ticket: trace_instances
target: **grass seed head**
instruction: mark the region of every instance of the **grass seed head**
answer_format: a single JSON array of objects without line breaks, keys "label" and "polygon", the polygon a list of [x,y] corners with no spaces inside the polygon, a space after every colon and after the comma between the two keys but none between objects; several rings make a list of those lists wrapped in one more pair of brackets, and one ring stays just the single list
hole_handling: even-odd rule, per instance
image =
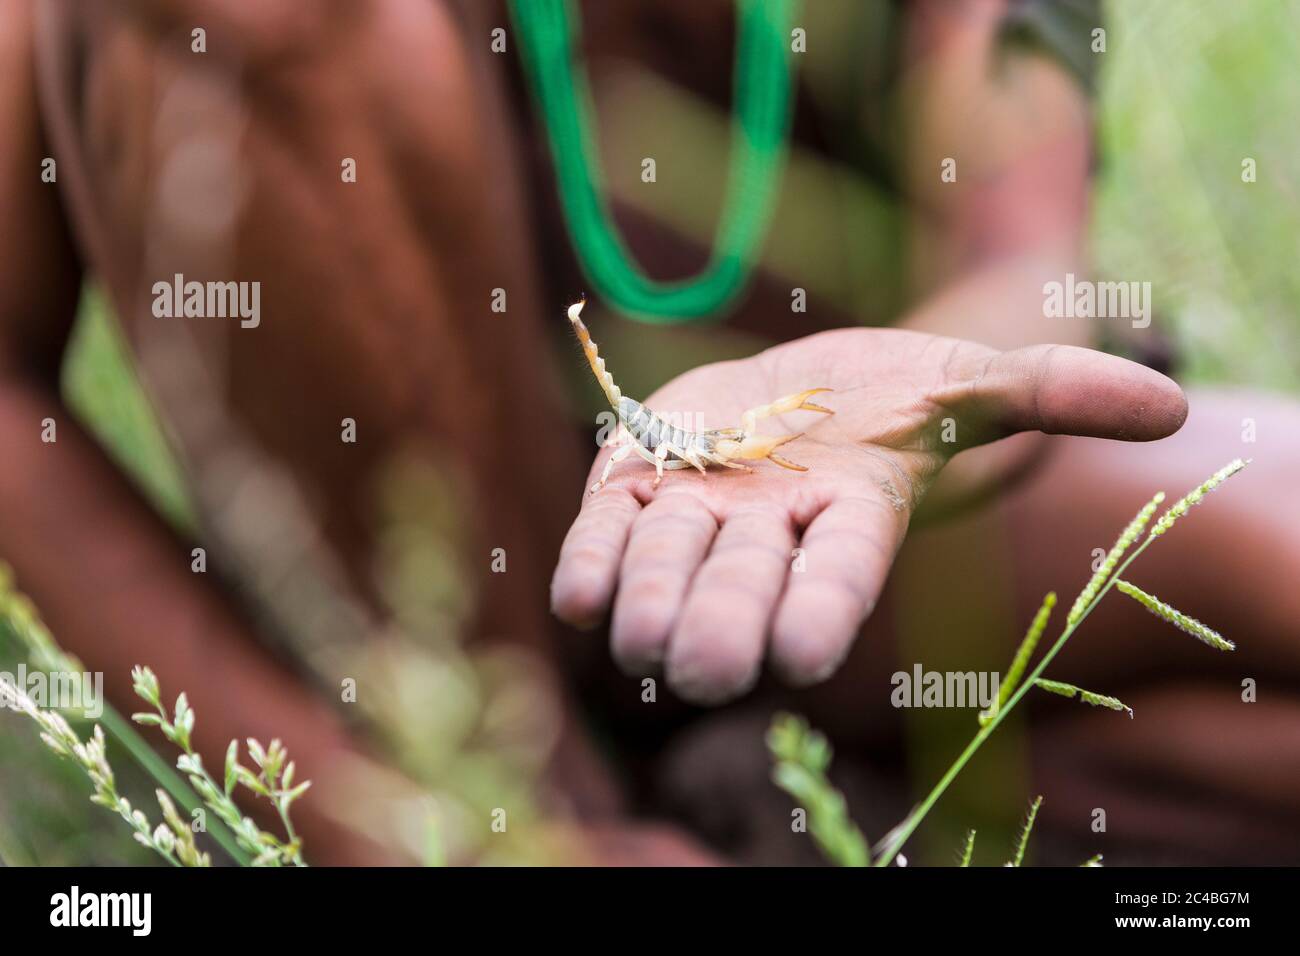
[{"label": "grass seed head", "polygon": [[1235,644],[1224,638],[1217,632],[1193,618],[1181,612],[1125,580],[1116,580],[1116,587],[1122,592],[1140,603],[1152,613],[1211,647],[1221,651],[1235,651]]},{"label": "grass seed head", "polygon": [[1177,520],[1182,517],[1208,494],[1229,478],[1243,469],[1251,461],[1238,458],[1226,465],[1199,486],[1180,499],[1164,513],[1156,523],[1151,532],[1152,537],[1161,535],[1168,531]]}]

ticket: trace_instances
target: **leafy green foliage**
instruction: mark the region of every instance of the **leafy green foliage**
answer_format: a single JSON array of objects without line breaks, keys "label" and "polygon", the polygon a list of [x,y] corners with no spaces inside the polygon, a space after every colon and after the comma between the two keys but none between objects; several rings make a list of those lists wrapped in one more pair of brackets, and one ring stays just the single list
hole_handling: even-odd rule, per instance
[{"label": "leafy green foliage", "polygon": [[860,867],[870,865],[870,851],[860,831],[850,818],[843,795],[832,785],[826,775],[832,759],[832,749],[822,734],[812,731],[804,719],[788,714],[777,714],[769,731],[767,742],[775,761],[773,776],[775,783],[792,796],[807,813],[809,831],[828,859],[840,866]]},{"label": "leafy green foliage", "polygon": [[196,525],[194,506],[187,492],[178,461],[171,448],[150,399],[136,373],[120,325],[102,291],[89,285],[84,293],[65,360],[62,388],[64,400],[83,426],[91,432],[165,518],[182,531],[192,531]]}]

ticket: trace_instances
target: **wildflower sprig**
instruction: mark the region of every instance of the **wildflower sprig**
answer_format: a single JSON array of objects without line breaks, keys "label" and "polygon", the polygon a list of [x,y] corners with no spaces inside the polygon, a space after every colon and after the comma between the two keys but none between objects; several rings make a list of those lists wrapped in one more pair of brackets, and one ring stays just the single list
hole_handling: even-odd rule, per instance
[{"label": "wildflower sprig", "polygon": [[65,718],[59,712],[39,708],[26,693],[4,678],[0,683],[0,701],[14,705],[38,724],[40,740],[54,753],[77,764],[86,774],[93,788],[91,802],[113,811],[132,828],[134,838],[174,866],[205,867],[210,864],[210,857],[197,849],[193,832],[176,811],[174,804],[162,789],[155,791],[165,821],[153,828],[144,812],[133,807],[128,799],[118,794],[115,776],[106,756],[106,737],[101,726],[95,723],[90,738],[83,742]]},{"label": "wildflower sprig", "polygon": [[[310,780],[293,787],[295,768],[278,738],[265,748],[255,739],[247,739],[249,755],[258,770],[257,774],[240,764],[238,742],[233,739],[227,749],[223,784],[219,785],[204,766],[191,741],[195,717],[184,693],[179,695],[170,717],[162,701],[159,681],[150,668],[137,666],[132,672],[135,693],[152,706],[155,711],[132,714],[132,720],[139,724],[157,726],[165,737],[183,751],[176,764],[206,805],[230,828],[240,846],[251,855],[253,866],[306,865],[301,854],[301,841],[294,831],[289,814],[290,805],[310,787]],[[238,784],[271,801],[279,814],[288,836],[287,842],[259,828],[252,819],[242,814],[231,796]]]},{"label": "wildflower sprig", "polygon": [[[30,663],[43,670],[51,672],[77,672],[85,670],[80,661],[60,648],[29,599],[15,588],[11,568],[0,562],[0,627],[18,641]],[[107,703],[103,702],[102,723],[108,734],[126,749],[137,763],[151,775],[185,811],[192,812],[200,806],[199,799],[167,762],[156,754],[123,716]],[[238,863],[245,864],[249,859],[226,828],[215,822],[208,830],[209,835]]]},{"label": "wildflower sprig", "polygon": [[841,866],[865,867],[872,863],[867,842],[849,815],[844,797],[830,782],[826,775],[832,756],[831,747],[822,734],[812,731],[803,719],[787,714],[777,714],[768,733],[768,745],[775,759],[774,781],[801,804],[807,813],[809,829],[814,839],[831,861]]}]

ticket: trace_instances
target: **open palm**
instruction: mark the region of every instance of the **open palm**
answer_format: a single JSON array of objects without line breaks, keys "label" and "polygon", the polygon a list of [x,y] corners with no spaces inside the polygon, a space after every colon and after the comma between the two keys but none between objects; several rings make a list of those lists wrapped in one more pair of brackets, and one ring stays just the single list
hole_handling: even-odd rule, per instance
[{"label": "open palm", "polygon": [[[913,511],[948,459],[964,449],[1026,430],[1130,440],[1153,440],[1177,431],[1186,415],[1186,400],[1174,382],[1140,365],[1090,350],[1065,346],[1037,346],[1006,353],[961,340],[890,329],[841,329],[787,343],[745,360],[703,366],[680,376],[645,400],[655,411],[691,429],[736,426],[745,410],[812,387],[832,388],[816,400],[836,412],[833,417],[802,411],[759,421],[761,434],[804,433],[781,448],[781,454],[810,470],[801,474],[761,460],[750,470],[675,471],[654,488],[654,468],[635,456],[616,465],[605,488],[587,496],[561,550],[552,586],[553,608],[560,617],[581,627],[596,624],[613,604],[612,651],[623,669],[640,676],[663,666],[670,685],[685,699],[712,704],[744,692],[757,678],[765,655],[789,682],[807,685],[833,673],[880,593]],[[598,454],[588,485],[598,477],[611,450]]]}]

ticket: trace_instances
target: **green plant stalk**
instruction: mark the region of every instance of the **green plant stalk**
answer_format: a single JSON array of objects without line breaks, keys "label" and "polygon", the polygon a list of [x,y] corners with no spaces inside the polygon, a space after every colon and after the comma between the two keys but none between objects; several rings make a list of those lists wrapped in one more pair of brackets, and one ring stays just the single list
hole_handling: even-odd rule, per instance
[{"label": "green plant stalk", "polygon": [[291,822],[287,807],[281,798],[276,798],[275,805],[278,813],[286,832],[289,844],[298,842],[298,838],[294,828]]},{"label": "green plant stalk", "polygon": [[968,831],[959,861],[959,867],[969,867],[973,854],[973,849],[976,837],[976,831],[972,829]]},{"label": "green plant stalk", "polygon": [[[119,741],[136,761],[189,813],[202,806],[198,796],[171,766],[152,749],[149,745],[113,707],[105,702],[101,722],[107,731]],[[251,862],[251,857],[235,843],[233,836],[221,821],[214,818],[209,822],[207,831],[223,850],[240,866],[248,866]]]},{"label": "green plant stalk", "polygon": [[988,724],[979,731],[936,785],[898,829],[898,835],[872,865],[880,867],[889,865],[941,796],[972,757],[1029,690],[1069,639],[1111,588],[1118,577],[1157,537],[1150,534],[1134,550],[1122,564],[1112,572],[1105,584],[1074,623],[1067,626],[1036,667]]},{"label": "green plant stalk", "polygon": [[1024,822],[1016,840],[1013,850],[1013,857],[1009,865],[1017,868],[1022,866],[1035,821],[1044,799],[1040,794],[1031,804],[1025,818]]}]

